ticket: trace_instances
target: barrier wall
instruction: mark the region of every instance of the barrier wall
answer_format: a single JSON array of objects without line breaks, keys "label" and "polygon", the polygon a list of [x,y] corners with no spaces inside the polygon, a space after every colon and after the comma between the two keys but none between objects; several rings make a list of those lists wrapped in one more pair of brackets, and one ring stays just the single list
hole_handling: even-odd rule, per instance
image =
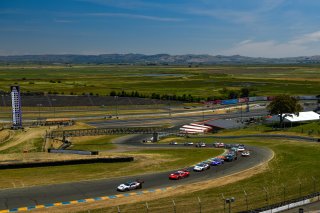
[{"label": "barrier wall", "polygon": [[0,164],[0,169],[7,169],[26,168],[40,167],[55,166],[70,165],[83,164],[102,163],[106,163],[125,162],[130,162],[134,160],[134,157],[118,157],[114,158],[101,158],[81,159],[68,160],[60,161],[40,162],[25,162],[10,164]]}]

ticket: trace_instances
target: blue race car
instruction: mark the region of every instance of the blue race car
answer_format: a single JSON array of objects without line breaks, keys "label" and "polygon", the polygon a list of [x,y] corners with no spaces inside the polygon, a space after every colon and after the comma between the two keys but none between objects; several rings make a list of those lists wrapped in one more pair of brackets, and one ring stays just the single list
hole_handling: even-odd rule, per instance
[{"label": "blue race car", "polygon": [[214,158],[210,164],[212,166],[217,166],[223,164],[224,162],[222,159],[218,158]]}]

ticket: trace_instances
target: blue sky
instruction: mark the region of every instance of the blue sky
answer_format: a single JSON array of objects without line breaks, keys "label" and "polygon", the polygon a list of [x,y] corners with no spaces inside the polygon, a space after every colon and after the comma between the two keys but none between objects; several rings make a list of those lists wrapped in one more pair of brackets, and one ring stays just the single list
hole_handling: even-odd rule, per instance
[{"label": "blue sky", "polygon": [[246,56],[279,57],[310,55],[320,55],[320,0],[314,0],[0,0],[0,55],[33,54],[93,54],[116,53],[132,53],[155,54],[161,53],[178,54],[242,55]]}]

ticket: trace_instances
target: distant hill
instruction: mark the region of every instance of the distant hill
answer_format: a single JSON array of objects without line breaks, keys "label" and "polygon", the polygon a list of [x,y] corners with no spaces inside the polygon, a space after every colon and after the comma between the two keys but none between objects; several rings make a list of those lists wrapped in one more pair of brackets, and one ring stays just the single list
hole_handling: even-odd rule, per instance
[{"label": "distant hill", "polygon": [[222,64],[320,64],[320,56],[312,56],[308,57],[304,56],[299,57],[277,58],[248,57],[237,55],[229,56],[215,55],[217,56],[207,55],[195,55],[191,54],[183,55],[155,54],[157,55],[129,54],[112,54],[90,55],[76,55],[69,54],[65,55],[27,55],[5,56],[0,56],[0,63],[3,64],[31,63],[40,64],[132,64],[155,65],[178,65],[203,64],[207,65]]}]

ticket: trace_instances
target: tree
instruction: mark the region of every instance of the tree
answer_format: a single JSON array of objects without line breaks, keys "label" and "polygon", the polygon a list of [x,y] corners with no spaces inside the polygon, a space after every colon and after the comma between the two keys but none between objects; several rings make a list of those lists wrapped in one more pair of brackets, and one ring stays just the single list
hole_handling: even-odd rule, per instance
[{"label": "tree", "polygon": [[249,97],[250,91],[250,89],[248,88],[241,88],[240,93],[241,93],[240,97],[242,98],[245,97]]},{"label": "tree", "polygon": [[302,110],[302,106],[299,103],[297,99],[288,95],[278,95],[280,96],[275,96],[275,97],[268,106],[267,108],[270,114],[272,114],[279,115],[280,121],[279,126],[282,127],[283,122],[284,118],[288,116],[293,113],[298,115],[301,110]]}]

